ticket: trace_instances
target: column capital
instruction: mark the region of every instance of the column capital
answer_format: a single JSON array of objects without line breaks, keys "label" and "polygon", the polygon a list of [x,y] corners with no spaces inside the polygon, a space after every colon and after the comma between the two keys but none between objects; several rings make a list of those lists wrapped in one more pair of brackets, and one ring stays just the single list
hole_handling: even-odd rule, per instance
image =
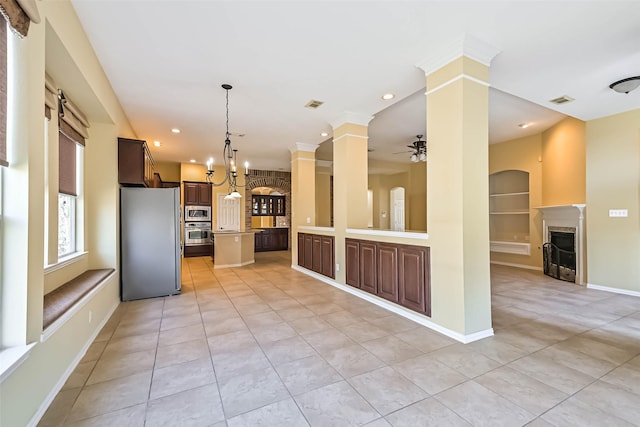
[{"label": "column capital", "polygon": [[339,117],[330,123],[333,130],[347,123],[357,124],[363,126],[368,126],[369,122],[375,117],[368,114],[357,113],[351,112],[345,112]]},{"label": "column capital", "polygon": [[302,143],[298,142],[296,143],[295,143],[289,147],[290,152],[293,153],[300,151],[309,152],[313,152],[314,154],[320,144],[308,143]]},{"label": "column capital", "polygon": [[464,56],[474,60],[488,67],[495,56],[502,51],[493,46],[467,33],[463,33],[448,44],[445,44],[435,48],[428,57],[416,64],[417,67],[421,69],[428,75],[439,69],[458,58]]}]

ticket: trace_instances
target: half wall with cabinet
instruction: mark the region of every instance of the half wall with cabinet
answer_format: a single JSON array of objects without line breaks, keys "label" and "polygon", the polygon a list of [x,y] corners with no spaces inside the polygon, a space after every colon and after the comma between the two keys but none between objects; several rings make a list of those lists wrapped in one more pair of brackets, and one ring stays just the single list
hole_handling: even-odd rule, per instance
[{"label": "half wall with cabinet", "polygon": [[335,279],[335,241],[333,236],[329,236],[304,233],[298,233],[298,265],[302,267],[331,278]]},{"label": "half wall with cabinet", "polygon": [[360,289],[427,316],[431,316],[430,285],[430,248],[421,246],[353,239],[347,238],[345,242],[346,284]]}]

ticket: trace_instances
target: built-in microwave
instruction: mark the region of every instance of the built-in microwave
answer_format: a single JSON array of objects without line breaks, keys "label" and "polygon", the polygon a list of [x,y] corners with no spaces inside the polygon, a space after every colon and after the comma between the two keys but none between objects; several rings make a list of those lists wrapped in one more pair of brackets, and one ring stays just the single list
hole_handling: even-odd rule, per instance
[{"label": "built-in microwave", "polygon": [[192,222],[196,221],[201,222],[211,222],[211,206],[185,206],[185,214],[184,218],[185,222]]}]

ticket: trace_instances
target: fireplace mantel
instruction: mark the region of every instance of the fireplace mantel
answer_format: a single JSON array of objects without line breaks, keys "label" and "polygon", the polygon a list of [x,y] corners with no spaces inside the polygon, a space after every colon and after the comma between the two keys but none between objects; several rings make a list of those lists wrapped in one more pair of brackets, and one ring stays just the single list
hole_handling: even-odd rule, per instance
[{"label": "fireplace mantel", "polygon": [[576,258],[576,284],[585,285],[586,283],[584,257],[585,259],[586,243],[584,229],[584,219],[586,204],[572,204],[570,205],[548,206],[537,207],[534,209],[541,210],[543,217],[543,243],[549,242],[549,227],[570,227],[575,228],[576,232],[575,244]]}]

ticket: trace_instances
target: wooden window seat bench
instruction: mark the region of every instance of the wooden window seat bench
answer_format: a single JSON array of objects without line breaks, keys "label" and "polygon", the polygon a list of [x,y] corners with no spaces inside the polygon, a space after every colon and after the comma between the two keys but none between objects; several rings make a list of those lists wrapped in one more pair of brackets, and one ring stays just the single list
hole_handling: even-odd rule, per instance
[{"label": "wooden window seat bench", "polygon": [[43,330],[45,330],[75,305],[81,301],[84,297],[101,283],[115,271],[113,268],[87,270],[44,296]]}]

